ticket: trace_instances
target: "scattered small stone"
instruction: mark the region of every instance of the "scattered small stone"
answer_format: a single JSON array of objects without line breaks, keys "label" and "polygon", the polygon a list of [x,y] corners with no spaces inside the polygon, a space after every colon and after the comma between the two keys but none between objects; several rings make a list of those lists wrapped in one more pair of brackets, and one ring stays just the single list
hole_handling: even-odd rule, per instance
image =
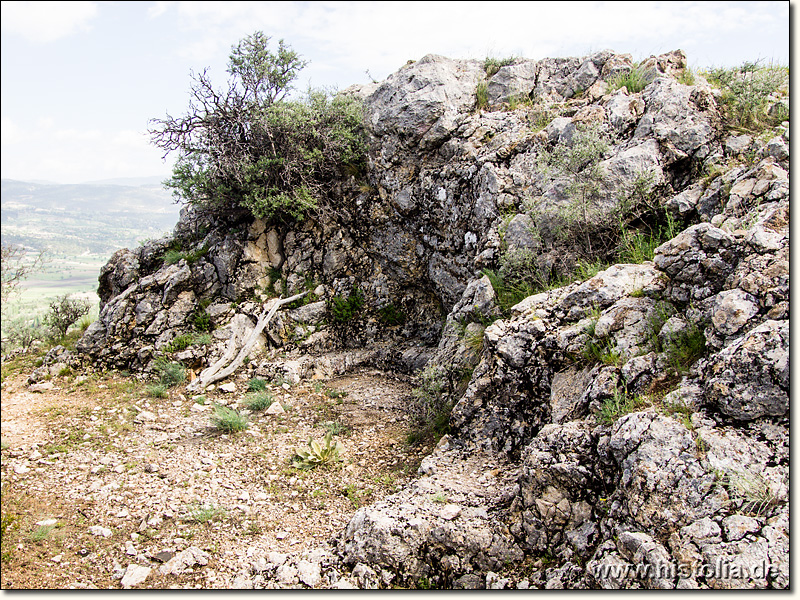
[{"label": "scattered small stone", "polygon": [[137,551],[134,545],[131,541],[126,541],[125,546],[125,553],[130,556],[135,556],[137,555]]},{"label": "scattered small stone", "polygon": [[153,559],[161,563],[165,563],[172,559],[175,555],[175,553],[167,551],[161,551],[153,556]]},{"label": "scattered small stone", "polygon": [[151,568],[149,567],[134,564],[130,564],[126,570],[121,582],[123,588],[129,588],[133,586],[138,585],[144,582],[151,572]]},{"label": "scattered small stone", "polygon": [[159,570],[162,575],[183,573],[186,569],[196,565],[207,565],[210,556],[205,552],[195,546],[190,546],[189,548],[177,554],[167,562],[161,566]]},{"label": "scattered small stone", "polygon": [[297,575],[298,571],[296,567],[286,564],[281,566],[277,569],[276,576],[277,581],[280,583],[289,585],[297,583]]},{"label": "scattered small stone", "polygon": [[236,391],[236,386],[234,382],[228,382],[230,383],[223,384],[219,386],[220,391],[227,393],[235,393]]},{"label": "scattered small stone", "polygon": [[55,563],[60,563],[63,557],[63,554],[59,554],[54,556],[50,559],[50,560]]},{"label": "scattered small stone", "polygon": [[278,414],[285,414],[283,407],[280,402],[273,402],[265,412],[267,414],[273,415]]},{"label": "scattered small stone", "polygon": [[275,534],[276,539],[281,540],[286,539],[289,535],[289,533],[285,531],[277,531]]},{"label": "scattered small stone", "polygon": [[106,538],[110,537],[112,535],[112,531],[110,529],[97,525],[89,526],[88,530],[92,535],[99,536]]},{"label": "scattered small stone", "polygon": [[37,392],[39,393],[55,389],[55,385],[51,382],[44,382],[40,383],[29,385],[29,390],[33,392]]},{"label": "scattered small stone", "polygon": [[300,581],[310,587],[314,587],[321,581],[321,568],[319,563],[300,560],[297,565],[297,573]]},{"label": "scattered small stone", "polygon": [[154,463],[147,463],[144,468],[145,472],[150,473],[156,473],[160,470],[159,469],[158,465]]},{"label": "scattered small stone", "polygon": [[155,421],[158,417],[153,413],[146,410],[142,410],[133,420],[137,423],[141,423],[145,421]]},{"label": "scattered small stone", "polygon": [[448,520],[452,520],[459,516],[461,512],[461,507],[455,504],[448,504],[441,511],[439,516],[443,519]]},{"label": "scattered small stone", "polygon": [[57,519],[47,519],[34,523],[38,526],[42,527],[46,527],[53,526],[57,524]]},{"label": "scattered small stone", "polygon": [[15,474],[24,474],[29,472],[30,468],[25,464],[18,464],[14,466],[14,470]]}]

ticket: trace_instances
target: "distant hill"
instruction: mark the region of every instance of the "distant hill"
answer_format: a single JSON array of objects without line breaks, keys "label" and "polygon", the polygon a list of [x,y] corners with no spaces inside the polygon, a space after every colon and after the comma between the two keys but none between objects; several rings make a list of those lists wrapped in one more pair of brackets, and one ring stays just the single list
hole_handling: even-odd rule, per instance
[{"label": "distant hill", "polygon": [[0,182],[2,237],[4,242],[22,244],[38,249],[47,248],[53,253],[71,255],[84,254],[109,255],[120,248],[134,246],[143,239],[159,237],[172,230],[178,219],[180,206],[174,202],[170,191],[162,187],[156,178],[136,178],[128,180],[129,185],[101,182],[81,184],[48,184],[4,179]]}]

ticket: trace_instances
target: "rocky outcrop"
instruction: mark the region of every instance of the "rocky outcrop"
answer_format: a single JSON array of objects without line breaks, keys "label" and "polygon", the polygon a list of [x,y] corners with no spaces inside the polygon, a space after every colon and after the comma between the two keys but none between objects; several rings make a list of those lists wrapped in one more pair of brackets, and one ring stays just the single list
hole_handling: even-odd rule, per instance
[{"label": "rocky outcrop", "polygon": [[[451,378],[468,378],[466,386],[454,386],[451,431],[423,463],[416,483],[382,502],[361,508],[332,544],[339,563],[361,587],[428,585],[447,587],[664,588],[788,587],[788,583],[789,241],[788,128],[781,126],[762,138],[725,132],[717,105],[718,93],[703,80],[687,86],[674,77],[687,65],[681,51],[650,58],[641,65],[649,84],[640,92],[607,89],[610,77],[633,68],[630,56],[605,51],[581,58],[518,60],[487,78],[481,63],[430,56],[405,66],[382,83],[346,90],[363,98],[370,151],[366,180],[340,183],[341,208],[293,226],[254,221],[245,214],[209,215],[186,209],[173,237],[116,253],[100,276],[101,315],[80,341],[78,351],[96,361],[145,372],[158,356],[175,356],[198,370],[212,363],[254,324],[269,296],[308,291],[308,303],[281,311],[266,331],[256,372],[301,377],[336,373],[358,363],[392,363],[412,372],[429,362]],[[614,211],[625,210],[646,181],[645,201],[668,213],[673,235],[656,249],[652,261],[608,266],[595,275],[529,296],[502,314],[500,291],[482,269],[501,269],[511,255],[530,256],[538,272],[564,276],[592,249],[606,261]],[[547,163],[547,157],[574,145],[588,126],[606,133],[610,143],[596,164],[600,176],[591,204],[576,207],[572,175]],[[199,329],[213,329],[212,343],[175,353],[172,341]],[[475,109],[478,84],[485,85],[490,110]]]}]

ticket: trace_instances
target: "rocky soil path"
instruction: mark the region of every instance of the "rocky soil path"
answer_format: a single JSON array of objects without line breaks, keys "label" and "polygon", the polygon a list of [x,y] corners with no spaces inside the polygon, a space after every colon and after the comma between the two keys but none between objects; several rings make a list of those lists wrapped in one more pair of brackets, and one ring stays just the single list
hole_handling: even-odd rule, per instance
[{"label": "rocky soil path", "polygon": [[[325,545],[327,539],[345,526],[358,506],[376,501],[404,487],[430,449],[406,445],[410,425],[403,405],[412,388],[407,380],[382,372],[365,370],[329,381],[294,385],[273,381],[268,388],[284,413],[250,413],[247,431],[223,434],[210,423],[214,402],[241,408],[247,381],[236,380],[237,393],[210,392],[195,400],[183,388],[173,388],[165,398],[149,397],[143,384],[116,374],[53,377],[52,388],[36,394],[26,387],[24,373],[5,377],[2,386],[2,479],[3,551],[2,588],[232,588],[250,582],[260,566],[278,568],[284,559]],[[306,448],[310,438],[321,440],[330,429],[343,446],[343,461],[309,470],[296,469],[290,462],[296,448]],[[281,587],[349,587],[348,579],[322,581],[312,573],[287,568],[277,579]]]}]

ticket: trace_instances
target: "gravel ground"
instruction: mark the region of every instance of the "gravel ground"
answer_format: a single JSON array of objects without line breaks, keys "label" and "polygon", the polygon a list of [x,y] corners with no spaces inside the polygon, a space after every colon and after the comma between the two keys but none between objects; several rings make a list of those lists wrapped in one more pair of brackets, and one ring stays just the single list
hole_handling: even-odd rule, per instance
[{"label": "gravel ground", "polygon": [[[232,588],[237,575],[274,552],[295,555],[320,546],[345,526],[358,506],[379,500],[407,485],[429,448],[406,445],[410,424],[403,407],[412,389],[408,380],[381,371],[361,371],[335,380],[294,385],[271,383],[267,388],[285,413],[269,414],[265,410],[251,413],[246,431],[225,434],[210,424],[215,402],[242,410],[248,381],[236,380],[237,392],[224,393],[217,389],[198,401],[187,394],[184,387],[173,388],[165,398],[149,398],[144,385],[114,373],[52,378],[53,388],[35,394],[26,387],[24,373],[5,377],[2,386],[2,437],[3,588],[117,588],[125,586],[149,588]],[[292,466],[295,449],[308,447],[309,438],[321,441],[328,430],[343,445],[342,460],[305,471]],[[166,568],[166,562],[174,555],[196,557],[181,569]]]}]

